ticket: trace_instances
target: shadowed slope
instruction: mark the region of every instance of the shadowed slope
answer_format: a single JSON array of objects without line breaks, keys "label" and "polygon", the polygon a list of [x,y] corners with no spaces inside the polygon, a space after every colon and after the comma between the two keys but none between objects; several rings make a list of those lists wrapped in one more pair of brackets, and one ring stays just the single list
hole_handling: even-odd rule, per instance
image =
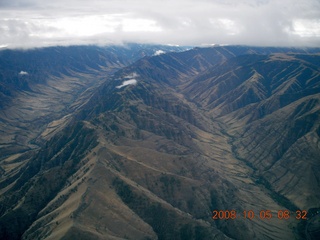
[{"label": "shadowed slope", "polygon": [[[88,99],[74,109],[69,121],[55,132],[44,148],[37,152],[17,156],[17,163],[22,162],[21,173],[12,173],[11,178],[3,178],[0,201],[2,205],[1,232],[2,236],[27,239],[71,239],[75,238],[106,239],[262,239],[267,237],[273,239],[293,239],[297,231],[292,230],[299,222],[293,217],[286,220],[277,219],[277,210],[288,209],[294,212],[298,208],[318,207],[319,177],[318,163],[319,155],[319,75],[318,56],[305,54],[308,50],[265,48],[233,47],[217,47],[206,49],[195,49],[180,53],[171,53],[142,59],[117,72],[90,94]],[[237,219],[212,220],[212,210],[237,210]],[[271,210],[273,217],[269,220],[259,218],[260,210]],[[15,221],[17,213],[30,216],[10,225],[8,219]],[[256,216],[252,219],[244,218],[243,212],[253,210]],[[42,185],[44,178],[51,180]],[[6,177],[11,173],[4,169]],[[290,53],[300,51],[303,55]]]}]

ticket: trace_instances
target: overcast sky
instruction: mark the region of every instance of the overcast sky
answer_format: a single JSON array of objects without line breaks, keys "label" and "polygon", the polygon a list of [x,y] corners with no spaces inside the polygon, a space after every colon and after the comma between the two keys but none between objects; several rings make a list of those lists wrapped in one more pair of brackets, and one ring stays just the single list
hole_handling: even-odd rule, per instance
[{"label": "overcast sky", "polygon": [[0,47],[39,47],[53,45],[88,44],[104,44],[129,42],[171,44],[178,45],[227,44],[238,44],[268,46],[320,46],[320,0],[159,0],[23,0],[0,0]]}]

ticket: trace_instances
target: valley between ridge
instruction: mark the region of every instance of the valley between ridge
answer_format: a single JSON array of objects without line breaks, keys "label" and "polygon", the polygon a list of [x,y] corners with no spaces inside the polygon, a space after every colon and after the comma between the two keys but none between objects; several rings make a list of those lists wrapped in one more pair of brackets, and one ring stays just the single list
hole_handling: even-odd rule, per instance
[{"label": "valley between ridge", "polygon": [[[16,171],[5,170],[1,180],[0,237],[9,236],[13,239],[75,239],[79,238],[98,239],[240,239],[283,239],[304,238],[297,229],[302,220],[294,219],[294,208],[306,209],[319,207],[319,195],[318,166],[320,126],[319,81],[320,77],[317,56],[312,50],[243,47],[237,46],[202,48],[196,48],[188,51],[143,58],[116,72],[95,89],[84,94],[74,106],[72,113],[63,119],[52,122],[42,134],[43,142],[40,148],[16,156],[16,160],[11,162]],[[237,217],[233,219],[222,217],[213,220],[213,210],[221,212],[236,211]],[[272,213],[272,219],[261,218],[260,211]],[[290,211],[290,218],[279,218],[279,212]],[[24,166],[16,168],[22,161]],[[255,215],[248,217],[249,212]]]}]

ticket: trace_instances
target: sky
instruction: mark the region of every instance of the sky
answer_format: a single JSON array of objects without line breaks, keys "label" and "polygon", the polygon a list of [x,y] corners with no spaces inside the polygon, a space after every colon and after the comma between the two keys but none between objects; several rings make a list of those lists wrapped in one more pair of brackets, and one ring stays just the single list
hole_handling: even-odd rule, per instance
[{"label": "sky", "polygon": [[320,47],[320,0],[160,0],[23,0],[0,0],[0,48],[28,48],[61,45],[80,45],[95,44],[99,45],[122,44],[127,42],[197,46],[216,44],[235,44],[261,46],[301,46]]}]

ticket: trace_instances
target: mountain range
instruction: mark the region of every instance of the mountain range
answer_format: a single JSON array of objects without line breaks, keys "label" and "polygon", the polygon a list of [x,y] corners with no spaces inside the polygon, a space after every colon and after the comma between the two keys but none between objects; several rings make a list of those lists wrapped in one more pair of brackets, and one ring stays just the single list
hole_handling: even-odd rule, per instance
[{"label": "mountain range", "polygon": [[318,239],[320,232],[319,222],[320,196],[320,48],[277,48],[238,46],[219,46],[189,49],[178,47],[131,44],[127,46],[99,47],[92,46],[56,47],[21,51],[7,50],[0,52],[0,227],[0,239],[211,239]]}]

